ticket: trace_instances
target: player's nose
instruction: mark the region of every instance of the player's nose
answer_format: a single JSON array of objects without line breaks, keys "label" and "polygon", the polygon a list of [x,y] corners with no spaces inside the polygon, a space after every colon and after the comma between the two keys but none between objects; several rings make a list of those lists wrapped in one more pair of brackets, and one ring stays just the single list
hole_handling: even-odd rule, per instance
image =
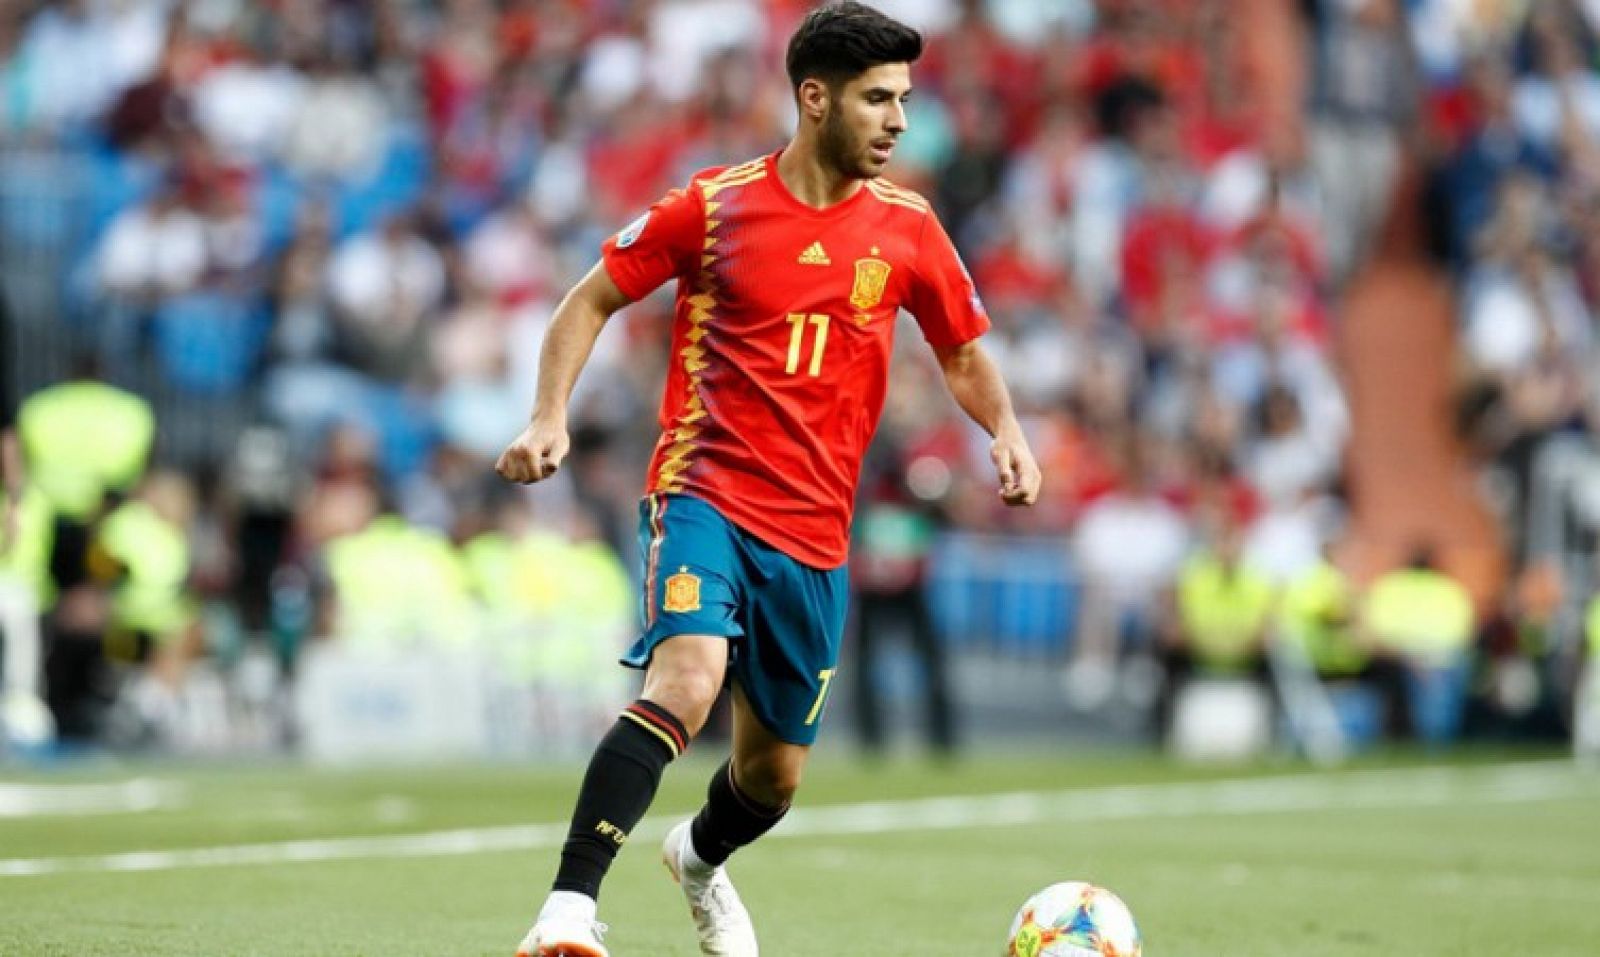
[{"label": "player's nose", "polygon": [[885,124],[886,131],[897,136],[906,132],[909,127],[909,120],[903,105],[899,102],[895,102]]}]

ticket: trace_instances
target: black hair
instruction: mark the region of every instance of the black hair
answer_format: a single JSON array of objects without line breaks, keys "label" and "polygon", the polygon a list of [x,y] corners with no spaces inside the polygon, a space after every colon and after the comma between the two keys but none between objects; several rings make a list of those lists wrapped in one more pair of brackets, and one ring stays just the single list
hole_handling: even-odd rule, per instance
[{"label": "black hair", "polygon": [[786,68],[793,88],[797,89],[805,80],[815,78],[833,88],[879,65],[893,63],[912,63],[922,55],[923,41],[919,32],[867,5],[851,0],[821,6],[809,14],[789,40],[786,57]]}]

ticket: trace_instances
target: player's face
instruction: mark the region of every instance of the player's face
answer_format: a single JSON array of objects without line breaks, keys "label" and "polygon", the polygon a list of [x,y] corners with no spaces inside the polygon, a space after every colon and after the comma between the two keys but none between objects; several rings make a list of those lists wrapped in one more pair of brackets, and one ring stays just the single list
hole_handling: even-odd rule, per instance
[{"label": "player's face", "polygon": [[821,126],[819,147],[823,160],[848,177],[873,178],[883,174],[898,138],[909,128],[904,103],[911,93],[910,64],[896,63],[876,66],[847,82],[829,100],[829,107]]}]

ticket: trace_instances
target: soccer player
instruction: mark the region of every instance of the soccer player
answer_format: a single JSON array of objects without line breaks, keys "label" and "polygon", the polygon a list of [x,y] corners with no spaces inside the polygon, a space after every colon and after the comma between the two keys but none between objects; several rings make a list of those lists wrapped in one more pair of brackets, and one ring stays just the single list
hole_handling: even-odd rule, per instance
[{"label": "soccer player", "polygon": [[844,2],[813,11],[790,40],[786,63],[799,111],[798,131],[778,153],[697,174],[604,244],[602,261],[563,299],[544,343],[532,422],[499,458],[496,471],[511,482],[538,482],[557,471],[569,449],[566,412],[570,392],[608,315],[672,279],[678,283],[671,363],[659,416],[661,428],[640,509],[645,629],[623,661],[645,671],[644,688],[597,747],[584,777],[552,891],[517,953],[526,957],[607,957],[595,911],[599,887],[616,855],[652,801],[665,766],[686,749],[727,680],[733,693],[733,755],[712,775],[705,804],[694,819],[670,830],[664,861],[686,895],[704,954],[753,957],[759,952],[751,920],[726,874],[725,861],[781,821],[796,791],[832,685],[845,621],[847,543],[859,466],[884,404],[894,324],[901,307],[914,314],[959,405],[990,434],[1000,496],[1009,505],[1033,504],[1042,479],[995,366],[976,342],[989,323],[970,279],[926,200],[879,178],[907,124],[904,107],[922,42],[917,32],[860,3]]}]

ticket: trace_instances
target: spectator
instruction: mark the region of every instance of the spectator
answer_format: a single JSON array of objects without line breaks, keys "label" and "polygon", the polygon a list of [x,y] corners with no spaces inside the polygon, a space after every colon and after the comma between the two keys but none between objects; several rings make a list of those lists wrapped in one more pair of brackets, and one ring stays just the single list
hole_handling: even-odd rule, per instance
[{"label": "spectator", "polygon": [[1269,689],[1265,650],[1276,595],[1271,579],[1243,563],[1242,530],[1229,518],[1220,518],[1213,542],[1186,562],[1177,579],[1174,600],[1175,620],[1167,631],[1161,652],[1165,674],[1162,702],[1157,715],[1158,728],[1166,729],[1173,713],[1173,704],[1187,681],[1207,677],[1245,677]]},{"label": "spectator", "polygon": [[335,252],[329,264],[328,280],[343,354],[357,369],[390,382],[406,382],[423,368],[430,315],[444,299],[446,275],[440,253],[421,236],[413,219],[398,214],[388,217],[377,231],[348,239]]},{"label": "spectator", "polygon": [[[109,494],[128,492],[141,478],[154,443],[156,424],[148,401],[102,381],[97,361],[87,353],[79,358],[73,379],[33,394],[22,404],[18,414],[18,434],[27,471],[60,520],[83,528],[97,518]],[[64,536],[58,530],[58,548]]]},{"label": "spectator", "polygon": [[863,500],[857,515],[851,570],[855,619],[855,715],[858,740],[867,756],[882,757],[886,743],[882,651],[889,636],[900,631],[920,667],[924,738],[933,756],[951,757],[956,747],[956,720],[945,649],[935,628],[925,593],[928,560],[939,526],[945,522],[942,503],[951,491],[950,450],[938,448],[938,431],[905,402],[910,398],[903,389],[892,403],[889,418],[911,434],[906,445],[884,443],[875,447],[864,467],[867,473],[861,485]]},{"label": "spectator", "polygon": [[1308,494],[1327,486],[1335,476],[1341,458],[1337,436],[1330,436],[1328,430],[1313,430],[1305,421],[1298,401],[1288,387],[1272,386],[1261,401],[1258,439],[1246,452],[1245,474],[1250,484],[1271,503],[1285,505],[1300,501]]},{"label": "spectator", "polygon": [[1373,657],[1358,638],[1356,592],[1351,580],[1325,553],[1316,563],[1293,578],[1285,588],[1278,612],[1278,639],[1297,650],[1323,682],[1338,683],[1358,678],[1368,671]]},{"label": "spectator", "polygon": [[12,73],[12,97],[29,103],[30,125],[59,134],[82,134],[127,86],[147,75],[158,60],[164,36],[164,10],[159,3],[140,3],[106,6],[83,0],[64,0],[45,6],[27,26],[20,48],[15,51],[15,62],[22,68]]},{"label": "spectator", "polygon": [[1414,549],[1404,568],[1387,573],[1374,582],[1365,599],[1362,625],[1376,654],[1397,665],[1403,675],[1403,709],[1391,715],[1391,726],[1434,746],[1452,742],[1459,730],[1464,705],[1470,653],[1475,635],[1475,614],[1468,591],[1455,579],[1439,570],[1435,550],[1424,544]]},{"label": "spectator", "polygon": [[1415,60],[1406,29],[1405,13],[1400,0],[1317,0],[1311,5],[1317,17],[1311,161],[1324,198],[1331,275],[1341,279],[1350,276],[1359,265],[1362,251],[1369,248],[1391,199],[1400,169],[1401,137],[1416,115],[1418,93]]},{"label": "spectator", "polygon": [[193,206],[193,189],[174,179],[169,179],[149,203],[125,210],[113,220],[99,248],[97,278],[100,290],[116,303],[140,312],[161,299],[195,289],[207,272],[208,250],[204,223]]},{"label": "spectator", "polygon": [[245,54],[206,72],[193,87],[194,119],[207,138],[226,157],[238,163],[258,163],[283,151],[293,121],[307,100],[308,84],[305,77],[283,60],[269,54],[259,56],[247,46]]},{"label": "spectator", "polygon": [[110,588],[110,616],[105,649],[110,658],[126,664],[148,664],[151,675],[173,692],[182,687],[187,666],[201,651],[196,602],[189,586],[192,555],[187,535],[196,511],[194,491],[187,479],[174,473],[156,473],[147,478],[133,498],[108,514],[98,530],[92,562],[96,575]]},{"label": "spectator", "polygon": [[384,512],[357,531],[332,538],[324,548],[326,581],[323,606],[319,614],[322,635],[384,654],[418,642],[460,646],[472,642],[474,620],[466,571],[445,536],[410,525],[400,516]]},{"label": "spectator", "polygon": [[315,61],[290,106],[280,141],[286,167],[314,181],[325,180],[359,181],[375,173],[387,140],[388,116],[380,92],[372,79],[329,57]]},{"label": "spectator", "polygon": [[1066,680],[1073,706],[1092,711],[1104,703],[1116,689],[1116,668],[1125,651],[1146,652],[1153,646],[1160,613],[1159,601],[1177,575],[1188,545],[1188,528],[1180,513],[1158,495],[1148,470],[1149,444],[1129,438],[1122,445],[1121,488],[1095,502],[1085,512],[1072,540],[1073,556],[1083,580],[1083,605],[1076,631],[1076,643]]}]

